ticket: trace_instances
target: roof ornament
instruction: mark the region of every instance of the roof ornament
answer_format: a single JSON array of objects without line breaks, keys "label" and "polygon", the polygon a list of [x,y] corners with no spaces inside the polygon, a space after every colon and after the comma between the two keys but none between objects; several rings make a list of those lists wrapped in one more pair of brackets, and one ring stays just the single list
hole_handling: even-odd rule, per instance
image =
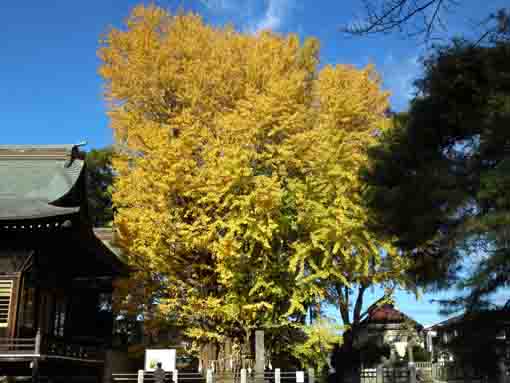
[{"label": "roof ornament", "polygon": [[80,151],[79,148],[83,146],[85,146],[89,143],[86,141],[82,141],[79,143],[74,145],[71,150],[71,154],[70,159],[66,162],[65,167],[68,168],[71,166],[75,159],[81,159]]},{"label": "roof ornament", "polygon": [[72,221],[68,219],[69,220],[65,220],[62,224],[61,227],[66,228],[71,228],[72,226]]}]

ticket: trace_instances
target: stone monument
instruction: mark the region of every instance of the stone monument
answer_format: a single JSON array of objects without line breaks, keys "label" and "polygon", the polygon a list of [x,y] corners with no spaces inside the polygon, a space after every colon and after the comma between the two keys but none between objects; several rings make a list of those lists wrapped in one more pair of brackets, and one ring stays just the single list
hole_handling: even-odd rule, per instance
[{"label": "stone monument", "polygon": [[258,329],[255,333],[255,374],[263,376],[265,368],[265,359],[264,336],[264,331]]}]

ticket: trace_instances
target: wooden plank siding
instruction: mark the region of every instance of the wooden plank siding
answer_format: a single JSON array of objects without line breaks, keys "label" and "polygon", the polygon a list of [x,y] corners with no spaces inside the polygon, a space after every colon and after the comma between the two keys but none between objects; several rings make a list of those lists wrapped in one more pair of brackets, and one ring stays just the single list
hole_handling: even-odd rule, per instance
[{"label": "wooden plank siding", "polygon": [[20,279],[19,273],[12,273],[12,274],[0,276],[0,328],[4,328],[4,335],[8,337],[14,337],[16,334],[16,322],[18,307],[18,299]]}]

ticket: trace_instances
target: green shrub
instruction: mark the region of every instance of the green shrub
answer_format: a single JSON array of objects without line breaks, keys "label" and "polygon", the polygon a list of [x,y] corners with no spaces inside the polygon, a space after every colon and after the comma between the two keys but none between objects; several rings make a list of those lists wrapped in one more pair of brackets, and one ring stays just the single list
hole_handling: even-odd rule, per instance
[{"label": "green shrub", "polygon": [[390,346],[387,344],[383,344],[382,346],[378,344],[374,341],[369,341],[360,348],[360,352],[361,362],[365,367],[372,367],[377,365],[381,362],[381,358],[383,357],[389,358],[390,354]]},{"label": "green shrub", "polygon": [[[414,347],[413,345],[413,356],[414,362],[426,362],[431,361],[431,353],[426,350],[420,346],[419,345],[415,345]],[[403,360],[407,361],[410,359],[409,358],[407,350]]]}]

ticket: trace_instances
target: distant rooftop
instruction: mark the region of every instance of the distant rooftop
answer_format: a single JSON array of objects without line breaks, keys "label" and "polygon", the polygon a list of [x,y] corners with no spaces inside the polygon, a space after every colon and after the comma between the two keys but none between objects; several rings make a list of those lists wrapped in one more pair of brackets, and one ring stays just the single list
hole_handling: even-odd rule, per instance
[{"label": "distant rooftop", "polygon": [[368,311],[368,316],[361,322],[368,324],[381,324],[402,323],[406,321],[409,321],[420,327],[422,327],[420,324],[410,317],[397,309],[394,305],[388,303],[378,306],[372,306]]}]

